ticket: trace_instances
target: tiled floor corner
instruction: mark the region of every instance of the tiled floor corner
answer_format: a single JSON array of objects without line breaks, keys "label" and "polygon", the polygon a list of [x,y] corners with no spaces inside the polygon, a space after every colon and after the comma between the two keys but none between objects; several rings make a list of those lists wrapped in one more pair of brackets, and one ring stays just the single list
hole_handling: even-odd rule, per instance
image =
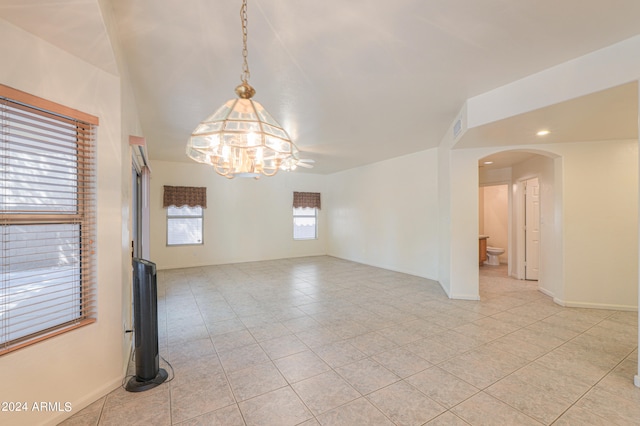
[{"label": "tiled floor corner", "polygon": [[211,425],[215,426],[360,425],[637,425],[640,418],[640,390],[632,384],[637,370],[637,312],[562,308],[538,291],[536,282],[514,280],[506,276],[506,267],[481,267],[481,302],[449,300],[436,282],[329,257],[312,257],[163,271],[158,273],[160,353],[163,358],[161,367],[173,372],[172,380],[150,391],[133,394],[118,388],[61,424],[66,425]]}]

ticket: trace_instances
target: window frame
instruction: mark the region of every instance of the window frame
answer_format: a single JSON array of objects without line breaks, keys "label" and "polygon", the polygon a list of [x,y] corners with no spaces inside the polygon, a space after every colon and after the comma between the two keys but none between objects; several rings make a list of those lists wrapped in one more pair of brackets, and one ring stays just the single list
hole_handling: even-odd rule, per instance
[{"label": "window frame", "polygon": [[[61,253],[65,256],[77,256],[77,261],[70,263],[74,278],[52,284],[57,288],[61,285],[76,296],[67,296],[66,303],[54,294],[59,290],[49,289],[51,299],[37,304],[39,290],[49,288],[51,279],[41,271],[30,276],[28,284],[20,284],[20,275],[3,274],[0,283],[0,301],[15,301],[13,307],[7,302],[0,304],[0,313],[7,312],[12,320],[0,320],[0,356],[56,336],[96,322],[97,318],[97,263],[95,257],[95,241],[97,233],[97,188],[96,134],[99,121],[96,117],[0,84],[0,121],[8,129],[6,135],[0,135],[0,143],[5,151],[5,165],[12,164],[0,171],[10,202],[0,206],[0,223],[3,241],[2,256],[6,258],[7,271],[14,265],[29,264],[22,272],[37,272],[48,259],[45,255],[37,262],[29,262],[28,254],[22,253],[11,247],[16,230],[12,231],[11,227],[23,228],[62,225],[78,227],[71,237],[63,237],[59,231],[53,232],[54,239],[47,241],[43,255]],[[21,195],[9,195],[12,189],[20,193],[20,187],[30,189],[24,170],[31,170],[35,185],[51,185],[52,176],[41,171],[48,170],[45,162],[35,160],[36,156],[51,161],[55,147],[52,143],[61,134],[46,130],[47,126],[66,128],[66,138],[55,141],[62,151],[69,150],[73,162],[70,171],[55,172],[76,184],[63,185],[62,190],[72,189],[73,203],[64,208],[52,201],[51,195],[32,190],[31,198],[38,194],[43,210],[29,208],[25,201],[19,202]],[[61,309],[64,315],[48,319],[49,306]],[[67,253],[65,248],[71,240],[76,246],[75,251]],[[27,144],[19,141],[26,135],[34,135]],[[35,232],[29,228],[28,234]]]},{"label": "window frame", "polygon": [[[205,227],[204,218],[204,207],[200,206],[182,206],[178,207],[173,205],[166,208],[166,246],[169,247],[192,246],[204,245],[204,225]],[[201,223],[200,230],[200,242],[192,243],[187,243],[173,244],[169,242],[169,236],[170,228],[169,224],[171,220],[178,220],[180,219],[200,219]],[[170,207],[178,208],[177,209],[186,207],[191,208],[200,208],[200,215],[174,215],[170,214]]]},{"label": "window frame", "polygon": [[[293,232],[293,237],[294,241],[301,241],[318,240],[318,207],[292,207],[293,218],[292,222],[293,226],[292,230]],[[296,225],[296,218],[314,218],[314,237],[296,238],[296,231],[295,233]],[[313,214],[296,214],[296,209],[313,209]]]}]

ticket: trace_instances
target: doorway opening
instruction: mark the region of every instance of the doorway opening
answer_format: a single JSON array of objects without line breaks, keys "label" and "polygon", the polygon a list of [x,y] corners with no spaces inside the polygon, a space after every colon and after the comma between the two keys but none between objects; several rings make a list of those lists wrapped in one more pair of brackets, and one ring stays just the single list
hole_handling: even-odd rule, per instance
[{"label": "doorway opening", "polygon": [[480,238],[486,238],[486,243],[487,249],[486,260],[480,265],[490,268],[502,265],[508,265],[509,253],[509,231],[510,227],[509,200],[509,186],[505,184],[481,186],[479,189],[479,228]]},{"label": "doorway opening", "polygon": [[[492,191],[492,187],[507,187],[507,242],[503,245],[489,234],[496,231],[487,230],[486,217],[487,206],[482,206],[480,202],[478,216],[485,215],[485,223],[479,225],[480,233],[488,235],[487,245],[506,248],[502,262],[507,263],[507,267],[502,266],[503,275],[520,280],[528,280],[543,293],[560,300],[563,292],[561,277],[563,260],[562,251],[563,244],[561,228],[562,220],[562,158],[552,153],[538,150],[511,150],[498,152],[478,159],[479,180],[478,185],[480,191]],[[489,268],[481,266],[482,273],[486,273]],[[486,203],[486,198],[482,194],[478,197]]]}]

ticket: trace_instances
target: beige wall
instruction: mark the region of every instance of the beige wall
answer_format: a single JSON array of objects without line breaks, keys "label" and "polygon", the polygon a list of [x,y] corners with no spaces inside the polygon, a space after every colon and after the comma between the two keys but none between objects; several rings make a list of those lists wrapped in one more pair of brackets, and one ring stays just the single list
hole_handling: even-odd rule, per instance
[{"label": "beige wall", "polygon": [[[124,59],[121,47],[118,43],[110,42],[113,58],[116,62],[120,78],[120,111],[121,127],[120,132],[121,142],[122,168],[121,191],[122,208],[121,215],[122,219],[121,226],[123,260],[123,267],[121,271],[122,293],[122,321],[124,329],[133,329],[132,286],[132,273],[130,267],[130,253],[132,236],[132,219],[131,214],[132,198],[132,175],[131,171],[132,157],[132,150],[128,143],[129,135],[144,136],[142,132],[134,93],[127,66]],[[107,33],[111,40],[117,40],[117,23],[114,18],[111,4],[106,0],[99,0],[100,8]],[[133,333],[128,333],[125,337],[125,343],[123,347],[123,357],[128,358],[132,348]]]},{"label": "beige wall", "polygon": [[564,230],[565,290],[563,302],[569,306],[637,308],[638,273],[638,141],[605,141],[567,145],[563,147],[564,189],[563,194]]},{"label": "beige wall", "polygon": [[[542,201],[540,287],[560,304],[571,306],[637,310],[638,274],[638,182],[637,141],[578,142],[574,143],[504,147],[505,150],[514,149],[546,153],[551,159],[514,168],[513,181],[538,174],[542,183]],[[452,193],[452,262],[453,293],[473,294],[473,281],[477,289],[477,245],[478,201],[477,160],[499,150],[495,148],[452,150],[452,172],[456,177]]]},{"label": "beige wall", "polygon": [[121,279],[127,267],[123,263],[127,256],[122,220],[123,202],[123,169],[123,148],[121,144],[121,106],[119,78],[100,70],[5,22],[0,19],[0,49],[4,63],[0,70],[0,83],[96,116],[100,119],[97,138],[98,179],[97,280],[98,319],[96,323],[0,357],[0,401],[26,401],[31,403],[39,401],[70,402],[73,408],[71,413],[44,412],[14,413],[0,413],[0,423],[15,425],[56,424],[120,385],[125,367],[128,340],[123,333],[122,293],[125,286]]},{"label": "beige wall", "polygon": [[[436,150],[429,150],[327,176],[304,173],[279,173],[275,177],[256,180],[237,179],[229,180],[217,175],[207,166],[191,163],[152,161],[151,198],[151,259],[162,269],[325,254],[437,280],[437,165]],[[208,207],[205,211],[205,245],[199,246],[166,247],[166,211],[161,207],[163,185],[207,186]],[[292,236],[291,200],[293,191],[321,192],[323,205],[319,219],[319,240],[293,241]]]},{"label": "beige wall", "polygon": [[638,141],[616,141],[585,142],[539,146],[560,157],[553,158],[538,156],[513,167],[513,184],[537,176],[540,182],[541,231],[540,276],[539,283],[541,290],[552,296],[557,303],[568,306],[598,308],[637,309],[638,255],[637,225],[638,203]]},{"label": "beige wall", "polygon": [[[216,174],[211,167],[193,162],[186,163],[158,161],[152,161],[150,218],[151,222],[151,260],[156,263],[159,269],[166,269],[305,256],[322,255],[326,254],[327,211],[330,207],[323,176],[310,173],[280,172],[275,177],[264,177],[258,180],[238,178],[230,180]],[[204,212],[204,245],[166,247],[166,210],[162,206],[163,185],[178,186],[202,186],[207,188],[207,208]],[[292,199],[294,191],[320,192],[323,207],[318,214],[319,238],[315,240],[293,241]]]},{"label": "beige wall", "polygon": [[[558,302],[573,306],[580,306],[637,309],[638,279],[638,224],[637,140],[612,142],[575,142],[560,144],[499,146],[489,148],[455,149],[448,136],[441,145],[440,168],[445,171],[448,189],[448,206],[440,220],[447,238],[441,238],[440,254],[451,257],[447,267],[440,276],[440,280],[448,280],[449,295],[477,293],[477,267],[472,267],[477,261],[477,165],[479,159],[496,152],[510,150],[546,151],[546,155],[552,156],[555,184],[553,189],[554,209],[551,223],[552,231],[544,233],[551,238],[551,249],[542,254],[549,257],[543,273],[556,282],[548,286]],[[640,48],[640,35],[532,75],[467,100],[461,113],[463,134],[459,139],[484,124],[496,122],[525,112],[640,79],[640,56],[632,54]],[[613,251],[604,256],[598,256],[604,243]],[[614,211],[621,224],[612,225],[611,215]],[[595,199],[602,203],[591,209],[588,200]],[[619,258],[629,262],[615,271],[613,265],[620,265]],[[624,227],[629,234],[621,235]],[[604,161],[597,160],[600,153]],[[606,235],[606,229],[613,231]]]},{"label": "beige wall", "polygon": [[328,210],[329,231],[328,238],[330,255],[354,261],[437,280],[438,272],[438,208],[437,149],[432,149],[327,176],[329,201]]}]

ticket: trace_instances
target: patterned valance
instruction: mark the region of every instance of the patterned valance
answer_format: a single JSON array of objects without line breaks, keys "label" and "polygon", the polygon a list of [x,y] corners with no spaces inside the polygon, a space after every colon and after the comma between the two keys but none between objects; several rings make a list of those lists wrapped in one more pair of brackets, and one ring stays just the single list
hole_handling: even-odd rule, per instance
[{"label": "patterned valance", "polygon": [[293,208],[321,208],[321,194],[312,192],[293,192]]},{"label": "patterned valance", "polygon": [[174,186],[168,186],[164,185],[163,207],[166,208],[172,206],[181,207],[186,205],[190,207],[199,206],[203,208],[207,208],[206,195],[206,187],[196,187]]}]

